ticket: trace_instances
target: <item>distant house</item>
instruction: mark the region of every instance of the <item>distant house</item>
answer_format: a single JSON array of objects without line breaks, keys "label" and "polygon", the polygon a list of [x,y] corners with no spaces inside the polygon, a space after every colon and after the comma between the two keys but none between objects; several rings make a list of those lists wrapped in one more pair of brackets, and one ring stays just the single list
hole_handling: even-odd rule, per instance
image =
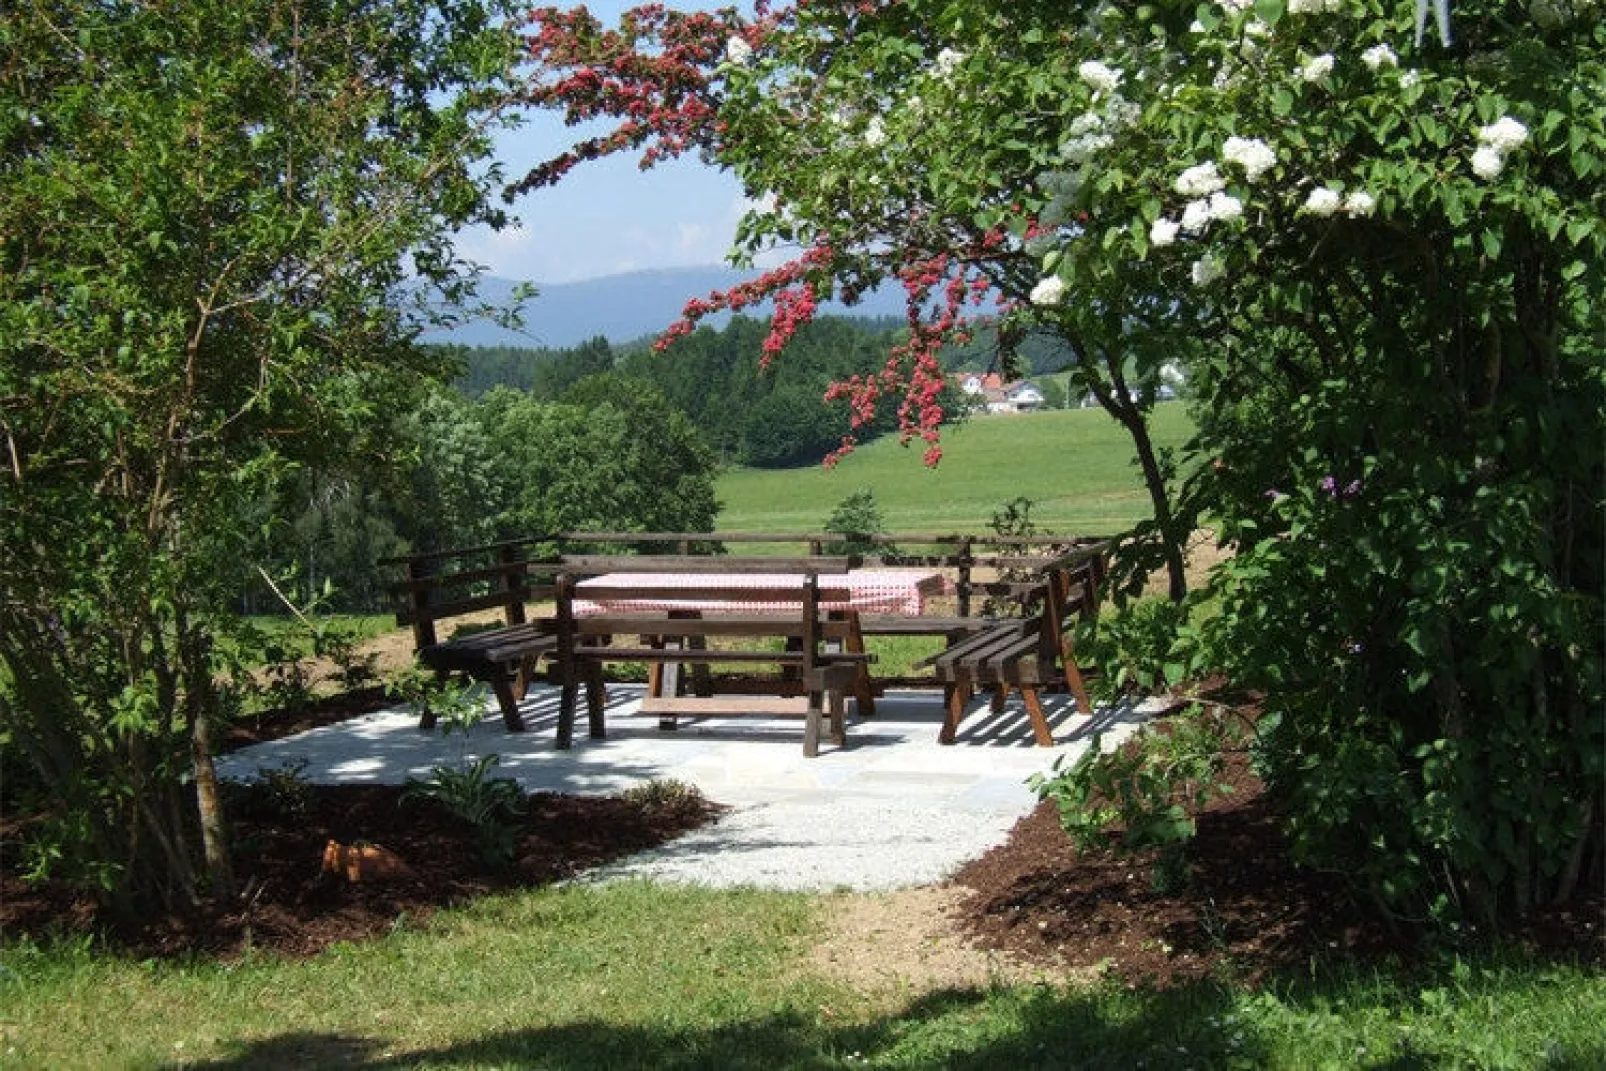
[{"label": "distant house", "polygon": [[1016,413],[1034,410],[1043,407],[1044,397],[1040,389],[1028,379],[1007,383],[995,372],[984,373],[970,372],[953,375],[953,381],[971,404],[990,413]]}]

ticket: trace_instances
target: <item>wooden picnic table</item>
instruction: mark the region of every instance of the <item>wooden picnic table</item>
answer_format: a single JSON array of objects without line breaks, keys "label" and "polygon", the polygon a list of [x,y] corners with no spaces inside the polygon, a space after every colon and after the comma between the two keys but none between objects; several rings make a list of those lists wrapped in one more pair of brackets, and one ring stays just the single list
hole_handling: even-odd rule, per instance
[{"label": "wooden picnic table", "polygon": [[[826,703],[830,709],[832,739],[843,741],[843,698],[851,691],[862,714],[873,713],[873,702],[858,614],[861,607],[919,613],[928,597],[946,590],[943,575],[933,570],[858,570],[853,559],[816,556],[782,561],[639,556],[612,558],[565,557],[565,576],[590,576],[560,583],[558,635],[573,666],[571,682],[583,677],[595,735],[600,729],[600,662],[643,661],[650,666],[649,687],[640,712],[658,715],[663,728],[674,728],[676,717],[717,714],[803,714],[808,720],[804,751],[813,754]],[[715,695],[707,669],[711,663],[770,664],[781,666],[784,680],[773,697]],[[681,666],[692,666],[695,684],[693,695],[682,695]],[[641,636],[640,647],[621,646],[613,641],[620,636]],[[572,719],[560,715],[560,736]],[[775,639],[784,641],[785,651],[774,650]]]}]

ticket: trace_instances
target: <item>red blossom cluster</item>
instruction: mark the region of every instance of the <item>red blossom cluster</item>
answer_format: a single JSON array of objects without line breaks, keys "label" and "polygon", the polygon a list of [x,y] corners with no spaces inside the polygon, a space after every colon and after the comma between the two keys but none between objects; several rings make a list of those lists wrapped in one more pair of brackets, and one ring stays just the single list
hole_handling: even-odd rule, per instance
[{"label": "red blossom cluster", "polygon": [[683,308],[681,318],[667,328],[654,343],[655,350],[662,352],[676,340],[692,332],[700,321],[709,315],[723,311],[737,311],[773,298],[777,305],[770,335],[764,345],[765,364],[782,350],[797,330],[813,319],[816,310],[817,292],[811,276],[828,275],[833,256],[830,246],[820,245],[809,250],[802,257],[724,291],[713,290],[706,299],[690,299]]},{"label": "red blossom cluster", "polygon": [[579,162],[620,151],[643,148],[643,168],[694,149],[717,151],[719,142],[717,69],[731,36],[760,41],[770,26],[770,16],[746,25],[734,7],[710,12],[679,12],[654,2],[624,12],[618,29],[607,29],[585,8],[541,7],[529,12],[526,46],[535,71],[520,100],[531,107],[561,110],[570,125],[600,118],[617,119],[614,129],[538,166],[509,190],[511,196],[558,182]]},{"label": "red blossom cluster", "polygon": [[[584,8],[541,7],[530,12],[528,50],[536,72],[521,98],[527,106],[561,111],[570,125],[601,118],[615,120],[613,129],[541,164],[507,192],[509,197],[560,181],[580,162],[622,151],[642,150],[642,167],[697,149],[718,161],[729,129],[719,115],[723,74],[730,39],[739,38],[757,52],[804,7],[853,19],[872,17],[900,0],[803,0],[777,7],[760,0],[749,20],[732,7],[710,12],[678,12],[655,2],[624,12],[617,29],[607,29]],[[937,464],[943,375],[938,355],[945,344],[968,339],[968,305],[981,305],[991,286],[976,264],[1003,251],[1006,234],[997,228],[953,252],[933,252],[917,243],[893,242],[855,260],[822,241],[798,259],[726,291],[691,300],[654,346],[662,352],[713,312],[738,310],[773,299],[774,312],[760,361],[766,366],[817,313],[818,301],[836,286],[849,303],[882,278],[897,277],[905,288],[910,339],[892,350],[882,370],[831,385],[826,401],[847,400],[853,429],[871,422],[882,399],[897,396],[901,442],[919,436],[926,442],[925,463]],[[828,465],[850,452],[856,440],[850,432]]]}]

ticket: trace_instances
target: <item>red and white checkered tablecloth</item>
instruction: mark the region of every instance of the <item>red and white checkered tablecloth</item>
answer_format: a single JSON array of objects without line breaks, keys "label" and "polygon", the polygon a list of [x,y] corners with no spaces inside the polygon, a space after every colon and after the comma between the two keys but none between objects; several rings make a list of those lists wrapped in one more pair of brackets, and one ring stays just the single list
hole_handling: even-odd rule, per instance
[{"label": "red and white checkered tablecloth", "polygon": [[[796,586],[801,592],[804,574],[731,574],[621,573],[599,576],[576,584],[576,614],[652,612],[679,610],[699,610],[705,612],[787,612],[798,604],[781,602],[723,601],[696,597],[698,591],[713,588],[782,588]],[[862,613],[921,615],[928,597],[949,592],[951,585],[941,572],[921,570],[867,569],[818,576],[821,589],[848,587],[849,600],[821,599],[821,607],[828,610],[854,609]],[[605,604],[583,599],[587,586],[602,587],[683,588],[689,593],[685,599],[656,596],[637,599],[609,599]]]}]

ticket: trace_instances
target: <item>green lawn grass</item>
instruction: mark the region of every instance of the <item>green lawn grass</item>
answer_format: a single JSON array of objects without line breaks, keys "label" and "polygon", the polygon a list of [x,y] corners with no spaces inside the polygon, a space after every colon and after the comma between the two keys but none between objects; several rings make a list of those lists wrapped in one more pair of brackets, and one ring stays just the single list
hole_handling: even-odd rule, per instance
[{"label": "green lawn grass", "polygon": [[888,986],[866,991],[821,975],[804,959],[831,899],[751,891],[711,891],[630,882],[495,896],[362,946],[344,946],[299,964],[258,957],[230,964],[135,962],[76,945],[44,949],[12,943],[0,955],[0,1066],[120,1068],[193,1065],[218,1067],[823,1068],[1233,1067],[1254,1068],[1453,1067],[1512,1068],[1601,1066],[1606,1054],[1598,1024],[1606,1017],[1606,978],[1574,966],[1492,958],[1394,972],[1314,968],[1254,989],[1211,981],[1157,993],[1108,980],[1081,986],[1007,985],[916,994]]},{"label": "green lawn grass", "polygon": [[[989,518],[1007,502],[1021,495],[1033,501],[1032,518],[1046,531],[1082,535],[1106,535],[1122,531],[1151,513],[1128,433],[1100,409],[977,417],[943,432],[943,462],[934,470],[921,464],[922,444],[917,440],[905,449],[889,436],[860,447],[833,470],[817,465],[785,470],[734,469],[722,475],[716,489],[722,508],[716,527],[728,531],[819,531],[838,502],[860,488],[870,488],[890,531],[925,532],[986,531]],[[1165,403],[1154,409],[1153,433],[1158,446],[1177,448],[1187,440],[1194,430],[1182,403]]]}]

